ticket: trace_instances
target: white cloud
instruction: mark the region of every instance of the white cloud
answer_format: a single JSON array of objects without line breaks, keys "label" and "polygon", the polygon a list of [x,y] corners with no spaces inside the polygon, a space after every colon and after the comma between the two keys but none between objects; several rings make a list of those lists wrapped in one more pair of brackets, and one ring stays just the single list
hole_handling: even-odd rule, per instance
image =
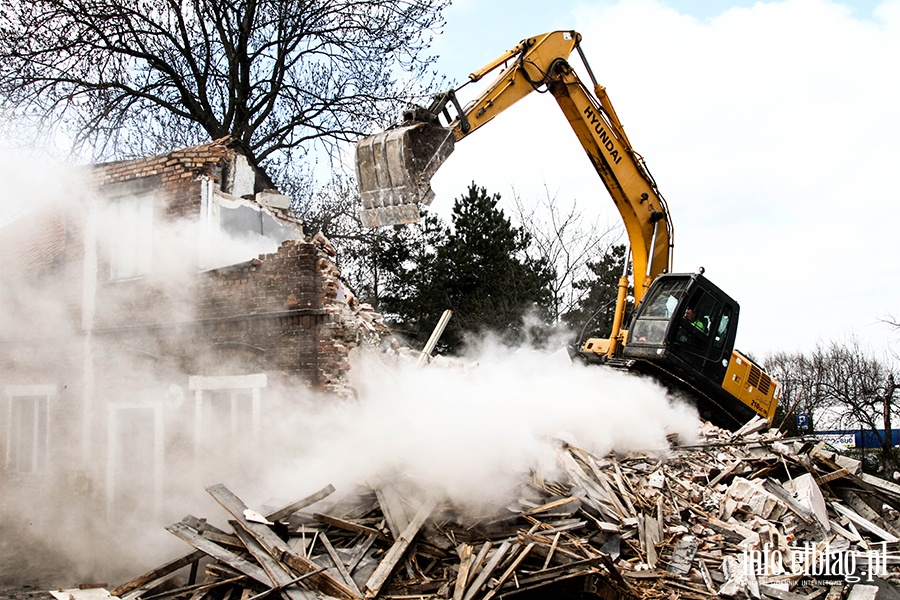
[{"label": "white cloud", "polygon": [[[873,11],[874,19],[859,18],[849,6],[825,0],[787,0],[734,8],[702,21],[652,0],[625,0],[612,4],[578,6],[573,21],[584,37],[583,48],[600,83],[606,86],[634,146],[645,157],[670,205],[676,232],[675,270],[692,271],[703,264],[709,276],[742,304],[739,346],[758,355],[774,350],[809,349],[818,339],[836,339],[853,330],[879,348],[897,341],[897,335],[876,324],[880,316],[900,312],[895,239],[897,191],[890,178],[900,158],[900,120],[895,109],[900,103],[900,82],[884,68],[900,53],[900,0],[885,1]],[[507,195],[513,187],[524,197],[541,198],[545,184],[561,198],[576,196],[582,206],[593,204],[610,211],[612,203],[550,96],[534,94],[462,143],[434,181],[437,208],[446,212],[470,180]],[[517,40],[489,40],[497,55]],[[480,52],[488,42],[471,40]]]}]

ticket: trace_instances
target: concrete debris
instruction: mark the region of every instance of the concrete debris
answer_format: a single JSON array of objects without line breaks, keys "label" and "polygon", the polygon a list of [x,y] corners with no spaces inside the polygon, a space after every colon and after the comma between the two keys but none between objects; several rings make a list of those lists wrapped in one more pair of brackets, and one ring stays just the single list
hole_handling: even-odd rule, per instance
[{"label": "concrete debris", "polygon": [[889,599],[897,594],[889,584],[900,568],[894,519],[900,500],[894,485],[860,477],[858,465],[825,449],[822,442],[787,439],[755,422],[734,434],[705,423],[697,445],[670,447],[663,457],[653,454],[596,456],[560,440],[557,447],[557,471],[551,478],[534,473],[523,477],[514,502],[499,513],[475,518],[404,481],[365,485],[339,495],[331,486],[261,518],[221,484],[206,489],[227,513],[231,530],[220,530],[205,520],[189,516],[167,528],[194,548],[191,552],[110,591],[124,600],[175,598],[198,600],[256,600],[275,593],[292,600],[328,597],[343,600],[392,599],[488,600],[517,596],[577,597],[587,593],[606,598],[715,598],[790,600],[837,600],[848,597]]}]

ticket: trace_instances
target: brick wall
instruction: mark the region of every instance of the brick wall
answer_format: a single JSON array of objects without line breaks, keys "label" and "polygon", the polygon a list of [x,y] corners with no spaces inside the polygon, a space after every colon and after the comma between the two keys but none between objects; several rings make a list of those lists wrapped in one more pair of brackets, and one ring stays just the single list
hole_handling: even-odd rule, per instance
[{"label": "brick wall", "polygon": [[[344,301],[339,300],[339,271],[331,260],[329,244],[320,241],[288,240],[274,253],[262,255],[248,262],[195,275],[175,282],[144,278],[122,281],[101,281],[97,291],[98,304],[96,324],[98,339],[107,341],[107,345],[163,357],[172,367],[188,374],[213,374],[265,372],[283,381],[344,394],[349,349],[355,345],[358,331],[354,316]],[[152,158],[99,165],[94,173],[96,186],[107,194],[120,194],[132,190],[156,189],[158,210],[169,221],[199,218],[202,192],[201,177],[221,186],[234,162],[234,152],[226,139]],[[185,263],[194,257],[184,256]]]}]

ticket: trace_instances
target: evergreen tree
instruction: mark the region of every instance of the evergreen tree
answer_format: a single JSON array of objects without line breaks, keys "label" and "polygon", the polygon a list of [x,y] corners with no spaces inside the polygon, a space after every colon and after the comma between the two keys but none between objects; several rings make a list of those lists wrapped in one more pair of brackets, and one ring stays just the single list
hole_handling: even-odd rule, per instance
[{"label": "evergreen tree", "polygon": [[454,318],[445,334],[448,344],[458,347],[464,332],[478,333],[495,332],[510,343],[522,342],[525,331],[524,317],[531,313],[546,322],[552,301],[549,285],[553,278],[553,272],[545,259],[529,259],[525,252],[529,244],[529,235],[522,229],[515,227],[498,206],[500,194],[489,195],[486,189],[471,183],[466,194],[455,201],[452,216],[452,230],[447,244],[438,251],[438,266],[447,270],[436,275],[443,298],[454,312]]},{"label": "evergreen tree", "polygon": [[374,280],[370,294],[376,298],[377,308],[401,332],[423,341],[430,335],[430,330],[439,318],[445,303],[439,286],[434,285],[443,269],[439,267],[439,252],[448,242],[449,228],[437,217],[428,213],[419,223],[393,227],[389,233],[374,241],[369,254]]},{"label": "evergreen tree", "polygon": [[549,285],[554,273],[545,260],[531,260],[524,254],[530,240],[528,234],[514,226],[497,205],[501,196],[491,194],[472,183],[466,194],[455,201],[452,216],[452,229],[448,229],[432,215],[419,224],[397,228],[382,240],[382,246],[375,250],[373,258],[379,265],[379,307],[396,329],[410,334],[417,343],[424,343],[444,310],[451,309],[454,315],[441,340],[439,352],[459,350],[466,334],[497,333],[511,343],[522,341],[525,330],[525,315],[534,314],[541,319],[547,319],[552,297]]}]

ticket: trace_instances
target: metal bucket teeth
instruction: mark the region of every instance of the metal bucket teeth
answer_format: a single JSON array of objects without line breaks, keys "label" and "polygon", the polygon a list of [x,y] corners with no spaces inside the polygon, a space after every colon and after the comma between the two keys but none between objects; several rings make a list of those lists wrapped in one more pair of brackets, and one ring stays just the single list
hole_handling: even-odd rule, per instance
[{"label": "metal bucket teeth", "polygon": [[430,184],[430,179],[454,149],[454,138],[452,132],[448,129],[426,123],[415,123],[386,131],[361,140],[356,146],[356,166],[357,180],[362,206],[360,213],[362,224],[367,227],[375,227],[416,222],[420,219],[419,204],[429,205],[434,196]]}]

